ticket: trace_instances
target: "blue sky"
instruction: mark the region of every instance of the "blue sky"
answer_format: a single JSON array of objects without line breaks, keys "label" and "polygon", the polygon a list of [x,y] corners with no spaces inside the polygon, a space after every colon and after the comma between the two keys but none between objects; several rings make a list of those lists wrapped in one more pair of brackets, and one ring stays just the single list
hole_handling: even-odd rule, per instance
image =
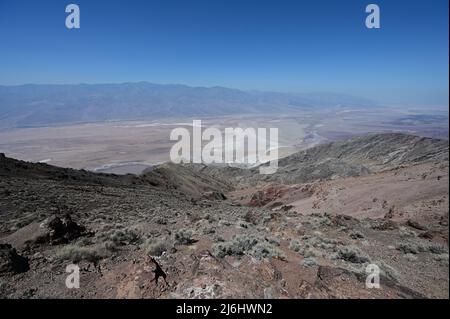
[{"label": "blue sky", "polygon": [[[310,0],[285,1],[281,0],[142,0],[114,1],[98,0],[46,1],[0,0],[0,84],[8,85],[28,83],[106,83],[144,81],[159,83],[179,83],[196,86],[223,86],[236,88],[293,92],[325,91],[352,94],[398,104],[448,106],[448,0],[415,1]],[[65,6],[71,2],[79,5],[81,10],[81,30],[68,30],[65,26]],[[375,3],[381,7],[381,29],[366,29],[365,24],[365,5]]]}]

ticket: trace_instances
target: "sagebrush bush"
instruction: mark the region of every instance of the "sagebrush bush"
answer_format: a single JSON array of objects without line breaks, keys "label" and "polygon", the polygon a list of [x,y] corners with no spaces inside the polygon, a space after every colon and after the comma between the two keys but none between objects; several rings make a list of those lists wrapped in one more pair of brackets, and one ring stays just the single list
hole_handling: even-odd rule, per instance
[{"label": "sagebrush bush", "polygon": [[299,252],[301,250],[302,246],[300,242],[301,241],[299,241],[295,239],[294,239],[290,241],[289,247],[290,249],[296,252]]},{"label": "sagebrush bush", "polygon": [[289,248],[305,257],[311,257],[315,256],[318,249],[322,249],[328,251],[336,251],[338,246],[342,244],[336,240],[324,237],[318,236],[309,235],[305,235],[301,237],[301,241],[295,239],[291,241]]},{"label": "sagebrush bush", "polygon": [[140,235],[136,230],[132,229],[124,228],[126,229],[118,230],[115,231],[111,234],[110,238],[114,243],[118,245],[122,245],[131,244],[136,242],[140,240]]},{"label": "sagebrush bush", "polygon": [[357,239],[365,238],[364,237],[364,236],[361,232],[357,231],[352,231],[351,233],[350,231],[349,237],[356,240]]},{"label": "sagebrush bush", "polygon": [[250,256],[251,255],[259,259],[263,258],[267,258],[271,257],[285,260],[285,254],[280,249],[266,241],[267,242],[260,242],[255,245],[250,252]]},{"label": "sagebrush bush", "polygon": [[302,265],[306,267],[312,267],[317,265],[318,264],[315,258],[311,257],[307,257],[302,260],[301,265]]},{"label": "sagebrush bush", "polygon": [[193,231],[189,229],[179,229],[174,233],[174,237],[175,243],[182,245],[189,245],[195,242],[196,241],[192,238],[193,234]]},{"label": "sagebrush bush", "polygon": [[59,250],[56,254],[56,257],[61,260],[69,260],[75,263],[82,261],[96,262],[102,258],[101,254],[100,254],[98,249],[94,247],[86,247],[74,245],[66,245]]},{"label": "sagebrush bush", "polygon": [[369,258],[356,247],[354,246],[343,246],[338,249],[338,252],[337,257],[346,261],[353,263],[362,263],[369,262]]},{"label": "sagebrush bush", "polygon": [[382,260],[378,260],[373,263],[377,265],[378,265],[380,269],[380,274],[385,277],[393,281],[397,281],[401,278],[401,274],[394,268],[383,261]]},{"label": "sagebrush bush", "polygon": [[168,240],[166,238],[162,239],[159,239],[149,238],[144,241],[144,243],[140,246],[145,249],[147,253],[151,254],[149,255],[159,256],[163,254],[163,252],[167,251],[172,247],[172,243]]},{"label": "sagebrush bush", "polygon": [[234,256],[241,256],[247,254],[259,258],[271,257],[283,259],[285,258],[283,252],[264,238],[262,238],[252,235],[235,235],[231,241],[217,243],[213,245],[212,250],[213,254],[218,257],[222,258],[227,255]]},{"label": "sagebrush bush", "polygon": [[167,224],[167,219],[161,216],[158,216],[154,218],[154,221],[156,224],[165,225]]},{"label": "sagebrush bush", "polygon": [[104,242],[103,245],[105,248],[107,250],[111,252],[115,252],[119,251],[119,249],[116,243],[115,243],[112,241],[108,240]]},{"label": "sagebrush bush", "polygon": [[96,236],[105,242],[109,241],[114,243],[117,246],[121,246],[138,243],[141,239],[141,236],[137,230],[130,228],[113,229],[115,228],[106,231],[98,232]]},{"label": "sagebrush bush", "polygon": [[440,265],[447,266],[448,268],[449,264],[449,254],[448,253],[444,254],[436,255],[434,259],[439,262],[442,264]]},{"label": "sagebrush bush", "polygon": [[406,254],[410,253],[411,254],[418,254],[419,252],[419,250],[417,246],[409,243],[402,243],[398,245],[397,246],[397,250],[399,250]]},{"label": "sagebrush bush", "polygon": [[428,248],[429,251],[434,254],[443,254],[447,252],[447,250],[443,245],[437,244],[431,244]]}]

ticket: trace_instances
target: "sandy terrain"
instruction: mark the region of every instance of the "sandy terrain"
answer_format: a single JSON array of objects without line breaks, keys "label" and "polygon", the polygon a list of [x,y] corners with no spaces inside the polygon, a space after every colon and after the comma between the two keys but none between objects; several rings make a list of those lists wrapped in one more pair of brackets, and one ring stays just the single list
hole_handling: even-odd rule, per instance
[{"label": "sandy terrain", "polygon": [[[273,184],[262,189],[268,198],[265,203],[265,207],[286,206],[302,214],[309,214],[321,212],[334,212],[360,218],[382,218],[386,216],[395,220],[405,220],[412,217],[420,219],[430,218],[430,210],[439,215],[444,215],[448,210],[448,162],[441,165],[427,164],[389,170],[359,177],[352,177],[308,184],[286,185]],[[244,204],[250,204],[255,195],[255,188],[244,188],[228,194],[234,199]]]}]

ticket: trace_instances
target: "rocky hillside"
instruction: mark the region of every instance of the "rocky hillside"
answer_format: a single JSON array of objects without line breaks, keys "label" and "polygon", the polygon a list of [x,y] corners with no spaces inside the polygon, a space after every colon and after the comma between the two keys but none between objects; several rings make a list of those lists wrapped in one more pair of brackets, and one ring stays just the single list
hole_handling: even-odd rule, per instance
[{"label": "rocky hillside", "polygon": [[[398,298],[448,298],[448,142],[396,134],[368,136],[321,146],[291,156],[280,161],[280,169],[275,175],[262,178],[253,171],[219,167],[164,165],[150,170],[139,176],[100,174],[25,162],[0,156],[0,296],[4,298]],[[73,263],[80,267],[80,289],[66,289],[66,266]],[[366,269],[371,263],[380,268],[380,289],[366,289]],[[167,278],[154,276],[163,272]]]},{"label": "rocky hillside", "polygon": [[248,170],[226,167],[199,165],[196,169],[208,175],[233,181],[236,185],[275,182],[286,184],[303,183],[319,180],[327,180],[343,177],[360,176],[388,169],[404,166],[427,163],[437,163],[448,162],[449,145],[447,140],[433,139],[399,133],[383,133],[363,136],[321,145],[293,154],[279,160],[277,172],[270,175],[259,175],[259,168]]}]

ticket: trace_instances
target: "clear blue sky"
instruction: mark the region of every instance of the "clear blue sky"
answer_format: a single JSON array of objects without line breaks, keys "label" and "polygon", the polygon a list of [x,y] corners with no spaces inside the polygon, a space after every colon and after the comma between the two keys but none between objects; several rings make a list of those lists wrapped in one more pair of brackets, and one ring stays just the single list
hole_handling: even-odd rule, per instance
[{"label": "clear blue sky", "polygon": [[[179,83],[196,86],[225,86],[234,88],[297,92],[314,91],[341,92],[396,103],[448,105],[448,0],[390,0],[386,1],[366,0],[305,0],[287,1],[277,0],[131,0],[127,1],[97,0],[47,1],[0,0],[0,84],[47,83],[104,83],[146,81],[158,83]],[[79,5],[81,10],[81,30],[69,30],[65,28],[65,6],[71,2]],[[381,7],[381,30],[365,29],[365,5],[375,3]]]}]

